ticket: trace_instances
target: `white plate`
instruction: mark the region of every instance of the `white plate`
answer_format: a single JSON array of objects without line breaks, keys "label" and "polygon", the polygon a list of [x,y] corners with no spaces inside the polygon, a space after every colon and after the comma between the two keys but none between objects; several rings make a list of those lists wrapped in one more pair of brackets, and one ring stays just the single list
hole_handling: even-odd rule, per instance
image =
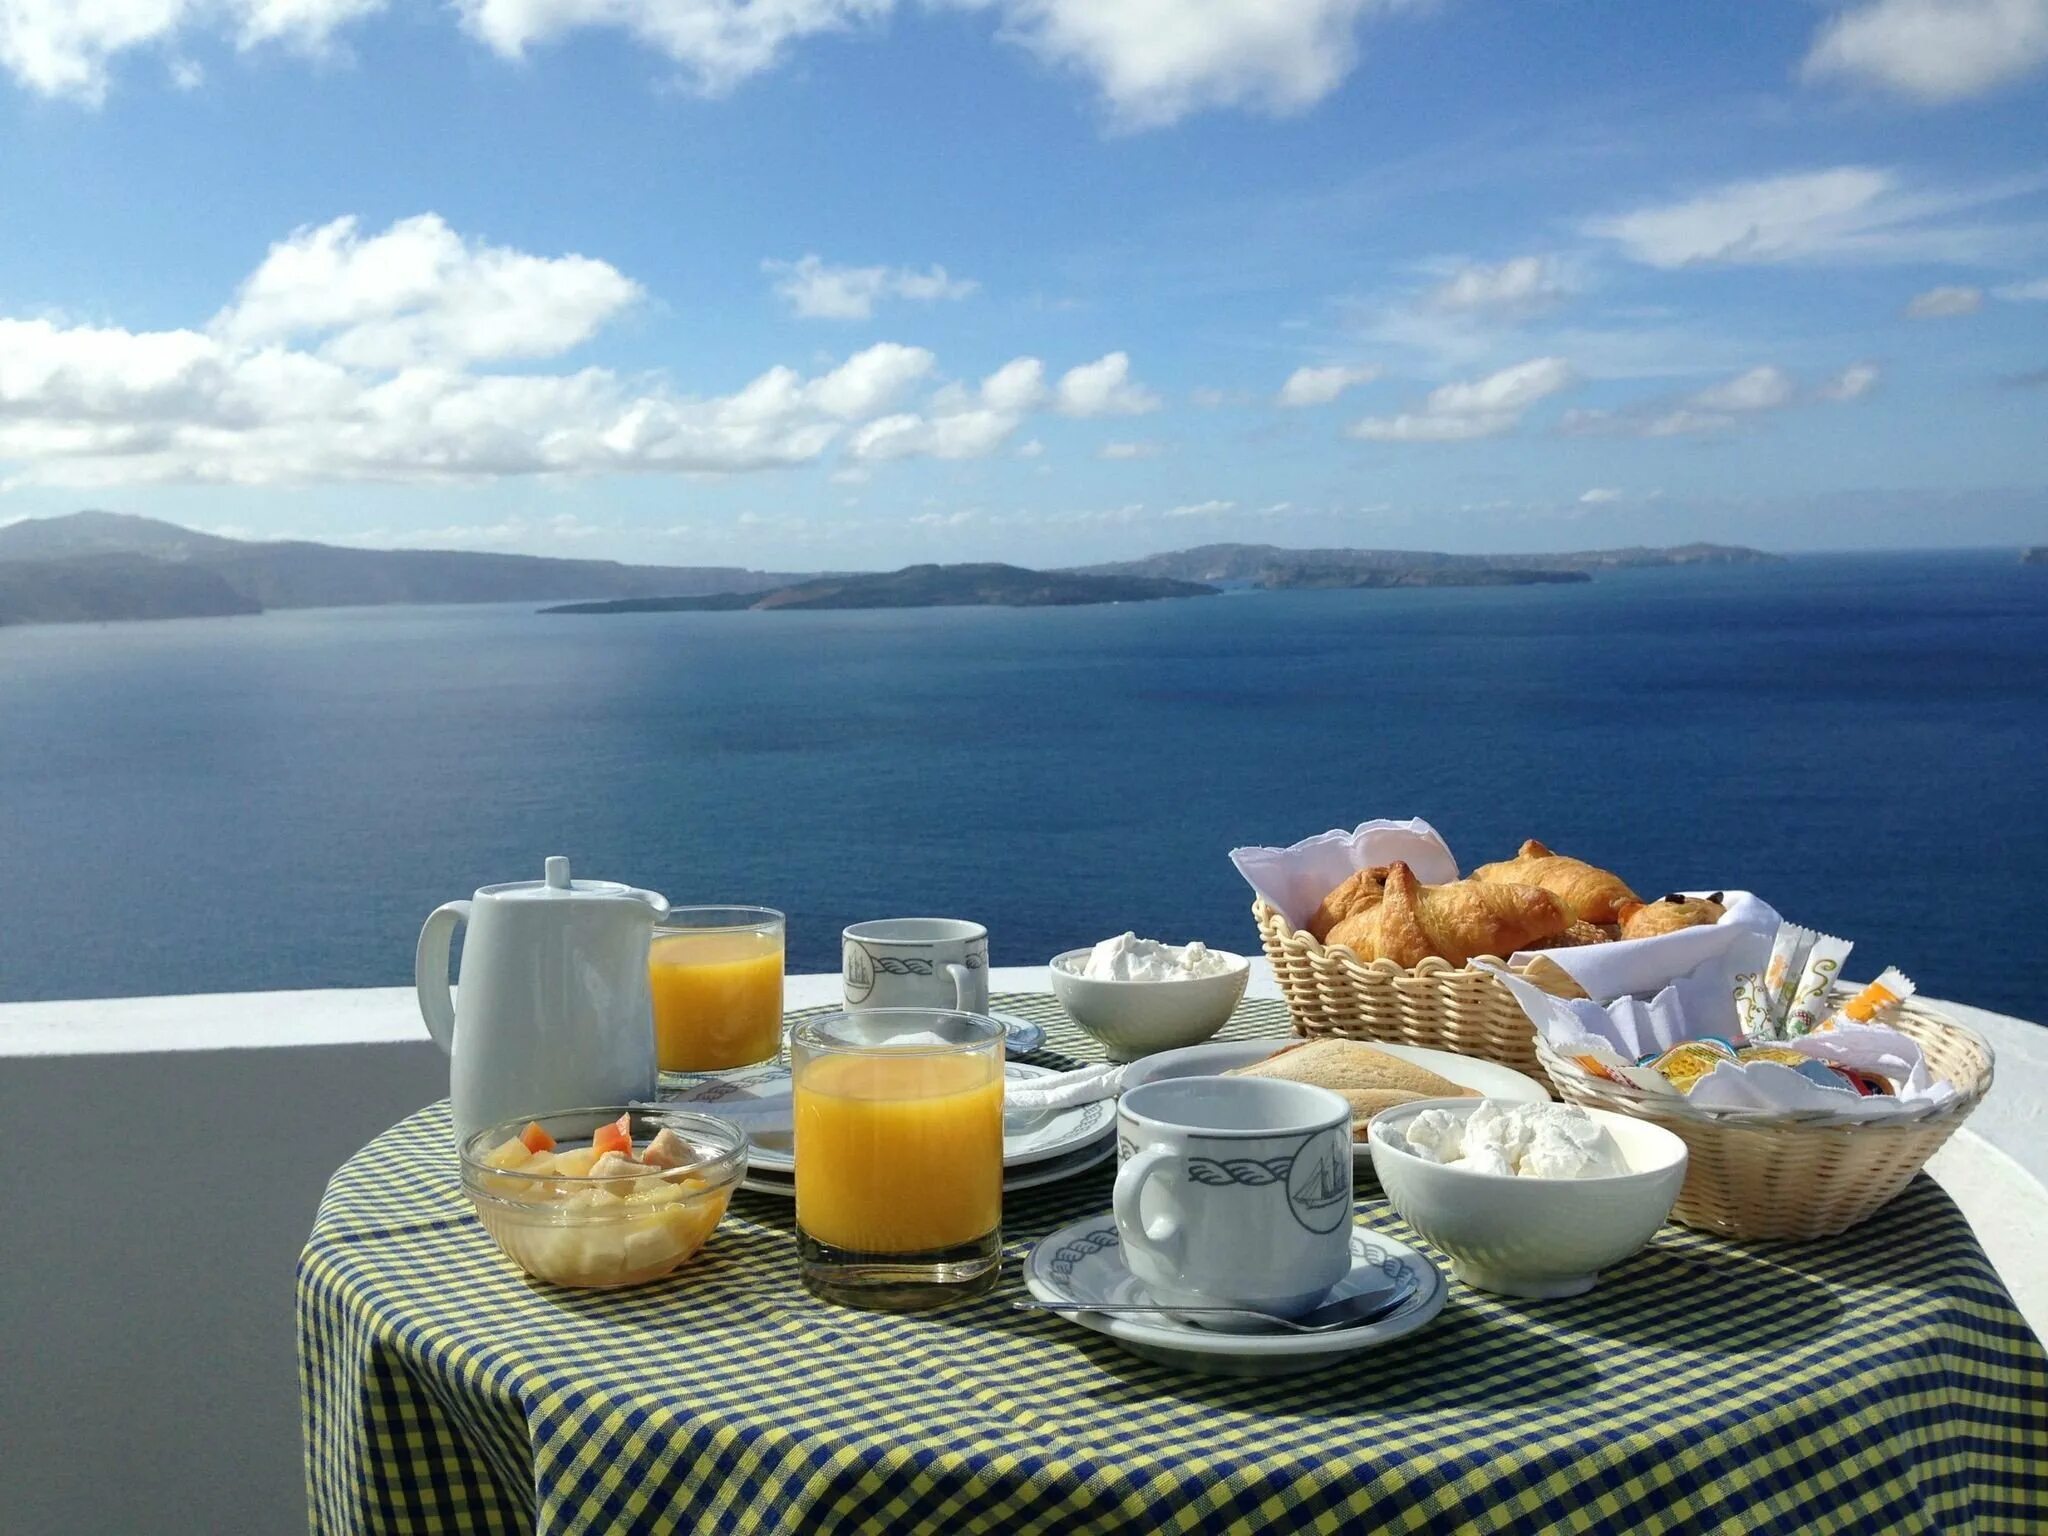
[{"label": "white plate", "polygon": [[[1009,1168],[1054,1158],[1086,1145],[1107,1134],[1115,1120],[1114,1102],[1102,1100],[1056,1110],[1006,1111],[1004,1119],[1004,1166]],[[722,1105],[739,1111],[753,1101],[781,1101],[786,1107],[790,1092],[790,1068],[779,1062],[771,1062],[715,1074],[664,1075],[660,1101],[684,1103],[716,1114]],[[735,1114],[748,1133],[750,1167],[788,1174],[794,1170],[789,1116],[773,1117],[765,1108],[762,1116]],[[1029,1063],[1005,1062],[1006,1078],[1025,1081],[1058,1075],[1053,1069]]]},{"label": "white plate", "polygon": [[[1120,1087],[1125,1092],[1146,1082],[1177,1077],[1218,1075],[1236,1068],[1252,1065],[1299,1041],[1289,1038],[1247,1041],[1212,1042],[1144,1057],[1126,1068]],[[1373,1048],[1428,1069],[1453,1082],[1491,1098],[1515,1102],[1550,1103],[1549,1093],[1532,1078],[1497,1063],[1427,1048],[1368,1041]],[[1354,1165],[1363,1175],[1372,1177],[1368,1144],[1361,1138],[1354,1141]]]},{"label": "white plate", "polygon": [[[1422,1328],[1443,1309],[1448,1285],[1432,1260],[1399,1241],[1357,1226],[1352,1233],[1353,1270],[1331,1293],[1331,1300],[1375,1288],[1405,1267],[1416,1281],[1416,1290],[1397,1311],[1374,1322],[1320,1334],[1221,1332],[1159,1315],[1087,1313],[1059,1314],[1077,1325],[1108,1336],[1133,1354],[1170,1366],[1210,1374],[1241,1376],[1279,1376],[1321,1369],[1350,1354],[1384,1345]],[[1046,1302],[1121,1304],[1143,1303],[1150,1298],[1123,1263],[1113,1215],[1101,1214],[1070,1225],[1041,1240],[1025,1259],[1024,1280],[1033,1296]]]},{"label": "white plate", "polygon": [[[1061,1181],[1099,1165],[1115,1154],[1115,1137],[1106,1134],[1098,1143],[1072,1151],[1057,1158],[1022,1165],[1005,1173],[1003,1188],[1006,1194],[1032,1189]],[[750,1168],[740,1187],[765,1195],[794,1199],[794,1174]]]}]

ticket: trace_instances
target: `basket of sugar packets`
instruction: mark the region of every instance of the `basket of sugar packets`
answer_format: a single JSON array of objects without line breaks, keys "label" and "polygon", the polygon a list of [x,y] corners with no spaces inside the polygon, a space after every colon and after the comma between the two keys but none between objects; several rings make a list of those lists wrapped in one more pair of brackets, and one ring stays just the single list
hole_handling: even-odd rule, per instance
[{"label": "basket of sugar packets", "polygon": [[1852,944],[1787,923],[1780,925],[1763,968],[1735,976],[1732,993],[1725,970],[1680,978],[1656,993],[1599,1000],[1557,998],[1508,973],[1500,976],[1536,1028],[1535,1054],[1564,1100],[1656,1122],[1684,1139],[1690,1151],[1687,1178],[1671,1217],[1682,1224],[1744,1239],[1808,1239],[1841,1234],[1897,1196],[1981,1101],[1993,1078],[1993,1052],[1980,1036],[1916,999],[1911,981],[1893,968],[1860,988],[1839,981]]}]

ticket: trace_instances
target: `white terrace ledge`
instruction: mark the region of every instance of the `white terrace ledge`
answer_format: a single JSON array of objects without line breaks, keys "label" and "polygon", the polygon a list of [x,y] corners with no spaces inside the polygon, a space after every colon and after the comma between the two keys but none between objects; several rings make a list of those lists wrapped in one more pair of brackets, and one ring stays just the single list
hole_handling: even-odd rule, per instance
[{"label": "white terrace ledge", "polygon": [[[15,1181],[0,1238],[0,1342],[11,1390],[0,1398],[0,1524],[10,1528],[164,1532],[304,1529],[291,1274],[325,1181],[344,1159],[388,1125],[446,1092],[446,1069],[407,987],[0,1004],[0,1118],[14,1147],[80,1152],[78,1175]],[[2020,1020],[1937,1002],[1990,1041],[1998,1058],[1994,1091],[1930,1169],[1961,1205],[2032,1326],[2048,1330],[2048,1030]],[[837,976],[791,976],[786,998],[793,1008],[837,1001]],[[1043,968],[997,969],[995,991],[1048,991]],[[1269,967],[1255,960],[1249,996],[1278,996]]]}]

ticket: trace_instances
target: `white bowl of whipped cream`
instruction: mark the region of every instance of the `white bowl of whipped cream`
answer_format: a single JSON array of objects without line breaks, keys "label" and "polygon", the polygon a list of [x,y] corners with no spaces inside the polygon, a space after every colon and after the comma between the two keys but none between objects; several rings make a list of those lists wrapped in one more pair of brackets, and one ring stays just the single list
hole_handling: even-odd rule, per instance
[{"label": "white bowl of whipped cream", "polygon": [[1685,1178],[1686,1143],[1660,1126],[1606,1111],[1565,1104],[1511,1103],[1503,1100],[1433,1099],[1396,1106],[1375,1115],[1367,1130],[1372,1161],[1383,1190],[1398,1213],[1452,1260],[1453,1273],[1475,1288],[1522,1298],[1565,1297],[1591,1290],[1601,1272],[1642,1249],[1668,1217]]},{"label": "white bowl of whipped cream", "polygon": [[1219,1031],[1242,998],[1250,973],[1246,957],[1210,949],[1198,941],[1179,946],[1126,933],[1088,947],[1061,953],[1049,963],[1053,990],[1072,1019],[1100,1043],[1111,1061],[1130,1061],[1155,1052],[1198,1044]]}]

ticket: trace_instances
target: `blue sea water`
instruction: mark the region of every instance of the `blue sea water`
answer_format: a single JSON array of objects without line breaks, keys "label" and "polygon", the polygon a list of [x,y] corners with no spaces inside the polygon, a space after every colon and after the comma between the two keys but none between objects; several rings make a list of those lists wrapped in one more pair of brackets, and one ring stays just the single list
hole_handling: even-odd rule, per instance
[{"label": "blue sea water", "polygon": [[763,902],[789,912],[792,969],[836,969],[838,929],[857,918],[913,913],[973,916],[991,925],[996,963],[1030,963],[1121,929],[1255,950],[1248,891],[1225,858],[1233,844],[1281,842],[1376,815],[1428,817],[1467,864],[1508,856],[1525,836],[1617,869],[1646,896],[1676,887],[1752,887],[1795,919],[1856,939],[1855,974],[1896,963],[1930,992],[2039,1018],[2048,971],[2038,918],[2048,850],[2048,576],[2002,552],[1808,557],[1775,566],[1629,571],[1573,587],[1268,594],[1087,609],[541,617],[525,607],[339,610],[220,620],[0,631],[0,1000],[404,983],[424,914],[486,882],[537,877],[544,854],[569,853],[579,874],[654,886],[675,901]]}]

